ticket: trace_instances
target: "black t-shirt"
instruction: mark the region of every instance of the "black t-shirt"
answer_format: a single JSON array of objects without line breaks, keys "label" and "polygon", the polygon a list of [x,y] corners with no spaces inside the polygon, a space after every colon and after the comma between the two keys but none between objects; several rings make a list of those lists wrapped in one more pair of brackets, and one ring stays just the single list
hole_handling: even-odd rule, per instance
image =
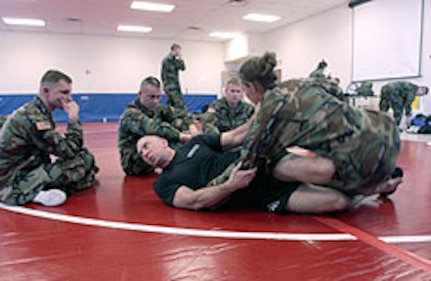
[{"label": "black t-shirt", "polygon": [[[163,202],[171,206],[173,205],[173,199],[176,192],[180,186],[186,186],[194,190],[197,190],[207,186],[209,181],[220,174],[233,162],[239,158],[239,151],[231,152],[223,152],[221,148],[219,135],[200,135],[195,137],[177,151],[175,156],[171,163],[166,167],[153,184],[153,189]],[[260,167],[257,174],[248,187],[237,191],[211,209],[216,209],[222,206],[237,207],[255,207],[269,210],[274,201],[282,199],[283,205],[296,189],[298,185],[297,183],[282,183],[269,176],[266,167]]]},{"label": "black t-shirt", "polygon": [[233,162],[239,158],[239,152],[222,151],[220,143],[220,135],[200,135],[193,138],[186,144],[176,151],[176,155],[170,164],[164,168],[162,174],[158,176],[153,185],[154,190],[164,203],[171,205],[175,194],[180,186],[186,186],[194,190],[207,186],[208,182],[220,174]]}]

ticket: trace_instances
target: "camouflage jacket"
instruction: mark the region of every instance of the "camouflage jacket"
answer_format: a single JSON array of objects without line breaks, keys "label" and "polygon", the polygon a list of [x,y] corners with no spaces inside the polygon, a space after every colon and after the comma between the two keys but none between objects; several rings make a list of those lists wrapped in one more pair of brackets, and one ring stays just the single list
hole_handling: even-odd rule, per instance
[{"label": "camouflage jacket", "polygon": [[35,97],[34,99],[13,112],[4,125],[0,133],[0,186],[5,186],[14,176],[18,172],[24,170],[31,170],[45,163],[51,163],[50,154],[54,155],[60,158],[72,158],[82,149],[83,141],[82,127],[80,122],[76,120],[69,120],[64,137],[55,130],[55,124],[51,114],[39,98]]},{"label": "camouflage jacket", "polygon": [[1,128],[6,121],[7,119],[7,117],[2,117],[4,116],[0,117],[0,130]]},{"label": "camouflage jacket", "polygon": [[[333,160],[336,165],[344,161],[346,154],[367,142],[386,130],[386,126],[393,125],[393,121],[384,113],[369,111],[355,108],[327,93],[331,85],[323,79],[292,79],[278,85],[273,89],[266,92],[262,101],[260,110],[256,119],[244,142],[239,161],[243,161],[243,167],[247,169],[254,166],[275,165],[272,161],[279,156],[280,151],[274,151],[275,146],[282,149],[292,146],[299,146],[312,151],[321,156]],[[235,164],[234,162],[222,175],[211,181],[211,185],[219,184],[227,180]]]},{"label": "camouflage jacket", "polygon": [[215,112],[208,112],[203,115],[201,120],[202,124],[203,133],[207,134],[212,133],[220,133],[228,131],[233,129],[247,122],[254,112],[254,107],[251,105],[243,101],[239,101],[239,102],[235,108],[230,107],[225,97],[224,97],[215,101],[209,106],[209,110]]},{"label": "camouflage jacket", "polygon": [[192,117],[188,116],[187,111],[178,109],[168,106],[158,105],[153,112],[145,108],[140,102],[137,97],[133,102],[130,103],[120,117],[118,132],[118,147],[121,158],[122,167],[126,167],[130,160],[133,154],[137,153],[136,148],[136,143],[142,136],[149,135],[157,135],[167,139],[171,147],[175,148],[179,143],[179,133],[182,131],[188,130],[188,126],[193,123]]},{"label": "camouflage jacket", "polygon": [[325,73],[324,75],[323,70],[319,69],[318,69],[314,70],[314,71],[310,73],[309,78],[326,78]]},{"label": "camouflage jacket", "polygon": [[364,97],[370,96],[374,96],[374,92],[372,88],[373,86],[372,82],[366,81],[364,82],[361,83],[361,84],[356,90],[357,95],[362,96],[366,96]]},{"label": "camouflage jacket", "polygon": [[168,54],[164,59],[162,63],[161,76],[162,81],[164,85],[164,89],[167,90],[171,90],[180,89],[179,74],[179,70],[185,70],[185,64],[183,60],[182,59],[178,59],[172,54]]},{"label": "camouflage jacket", "polygon": [[383,93],[385,92],[391,94],[388,96],[399,97],[404,100],[405,99],[410,99],[413,101],[414,98],[418,89],[418,86],[412,83],[403,81],[399,81],[395,82],[392,82],[387,84],[382,87],[381,92]]}]

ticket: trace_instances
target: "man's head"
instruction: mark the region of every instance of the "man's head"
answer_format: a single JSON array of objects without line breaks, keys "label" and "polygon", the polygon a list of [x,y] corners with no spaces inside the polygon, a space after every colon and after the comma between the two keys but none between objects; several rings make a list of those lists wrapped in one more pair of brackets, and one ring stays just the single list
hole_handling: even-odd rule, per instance
[{"label": "man's head", "polygon": [[330,81],[331,83],[338,86],[340,83],[340,79],[337,77],[333,77],[335,78],[331,78]]},{"label": "man's head", "polygon": [[416,94],[416,96],[423,96],[428,94],[429,90],[430,89],[426,86],[421,86],[419,87],[418,88]]},{"label": "man's head", "polygon": [[325,60],[321,60],[323,61],[319,62],[318,67],[318,69],[320,69],[324,70],[328,65],[326,61]]},{"label": "man's head", "polygon": [[57,108],[63,109],[63,105],[68,102],[72,100],[71,94],[72,88],[71,89],[72,79],[68,76],[60,71],[54,70],[48,70],[42,77],[40,83],[39,96],[44,103],[47,107],[50,112]]},{"label": "man's head", "polygon": [[181,46],[179,44],[175,43],[171,46],[171,53],[175,56],[180,56],[181,54]]},{"label": "man's head", "polygon": [[242,89],[240,81],[238,78],[234,77],[229,80],[226,85],[225,94],[228,103],[230,107],[236,107],[242,98]]},{"label": "man's head", "polygon": [[172,153],[176,153],[168,146],[168,143],[166,139],[153,135],[148,135],[139,139],[136,145],[137,151],[143,161],[150,165],[154,167],[164,168],[168,165],[172,158]]},{"label": "man's head", "polygon": [[159,104],[162,97],[160,81],[156,78],[152,76],[150,76],[146,78],[141,82],[139,93],[138,91],[138,97],[140,102],[146,109],[150,110],[154,110],[157,105]]}]

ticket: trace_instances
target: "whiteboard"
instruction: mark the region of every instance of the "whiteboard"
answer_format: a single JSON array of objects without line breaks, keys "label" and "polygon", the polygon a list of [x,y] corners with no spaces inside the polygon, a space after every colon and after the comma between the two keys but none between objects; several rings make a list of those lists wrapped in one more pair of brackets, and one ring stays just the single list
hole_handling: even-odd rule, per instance
[{"label": "whiteboard", "polygon": [[422,27],[423,19],[423,0],[374,0],[358,6],[353,9],[353,62],[352,81],[377,80],[382,80],[399,78],[416,77],[420,75],[421,48]]}]

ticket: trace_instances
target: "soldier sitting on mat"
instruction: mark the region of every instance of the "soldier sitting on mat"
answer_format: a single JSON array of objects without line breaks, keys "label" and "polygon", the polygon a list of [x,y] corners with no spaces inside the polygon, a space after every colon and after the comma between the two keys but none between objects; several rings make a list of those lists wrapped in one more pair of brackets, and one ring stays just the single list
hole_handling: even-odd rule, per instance
[{"label": "soldier sitting on mat", "polygon": [[[38,96],[12,113],[4,125],[0,134],[0,202],[12,205],[23,205],[30,202],[34,202],[49,206],[56,206],[65,202],[67,195],[92,186],[98,169],[95,165],[93,155],[83,147],[83,138],[82,127],[78,117],[79,107],[71,96],[71,90],[72,79],[65,74],[56,70],[49,70],[42,77]],[[54,109],[61,109],[67,114],[69,119],[64,137],[56,131],[52,115]],[[56,160],[52,162],[50,156],[55,156]]]},{"label": "soldier sitting on mat", "polygon": [[[242,65],[239,72],[246,94],[253,103],[261,103],[261,107],[253,126],[244,143],[239,161],[242,161],[242,169],[264,166],[269,166],[274,177],[283,182],[300,182],[316,185],[320,188],[327,187],[338,190],[352,198],[358,195],[367,195],[385,192],[388,180],[402,171],[395,167],[400,148],[400,140],[398,130],[391,117],[385,113],[355,108],[329,95],[327,81],[316,79],[294,79],[275,85],[276,76],[273,70],[276,64],[275,53],[267,53],[263,56],[251,58]],[[286,151],[286,147],[298,146],[316,153],[315,158],[299,157]],[[212,181],[212,185],[219,185],[228,180],[232,170],[237,164],[233,163],[225,172]],[[389,181],[398,185],[401,180],[400,176],[395,180]]]},{"label": "soldier sitting on mat", "polygon": [[187,142],[192,136],[199,133],[198,129],[185,109],[180,109],[169,106],[160,105],[160,100],[162,96],[161,89],[161,84],[157,78],[150,76],[142,80],[137,98],[127,106],[120,118],[118,133],[118,147],[121,158],[121,166],[126,175],[146,175],[153,172],[154,168],[142,161],[136,151],[136,144],[139,138],[148,134],[158,135],[167,139],[173,148],[179,147],[183,143]]},{"label": "soldier sitting on mat", "polygon": [[239,78],[233,77],[226,83],[225,96],[213,102],[209,107],[205,114],[201,115],[202,129],[203,133],[207,134],[211,133],[215,133],[217,134],[231,130],[243,124],[253,115],[254,107],[250,104],[242,100],[243,92],[241,88],[241,84]]}]

